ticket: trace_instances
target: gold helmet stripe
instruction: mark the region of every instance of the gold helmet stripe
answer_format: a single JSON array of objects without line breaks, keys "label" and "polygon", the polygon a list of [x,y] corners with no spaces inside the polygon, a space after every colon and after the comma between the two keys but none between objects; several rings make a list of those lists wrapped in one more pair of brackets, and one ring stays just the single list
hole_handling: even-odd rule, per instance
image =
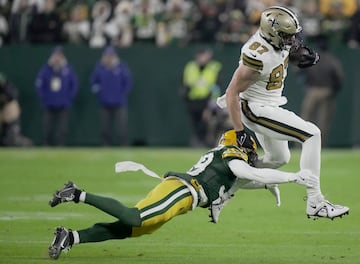
[{"label": "gold helmet stripe", "polygon": [[243,101],[241,104],[242,110],[246,117],[253,122],[269,129],[281,134],[287,135],[295,138],[303,142],[313,136],[312,134],[308,133],[305,131],[295,128],[283,123],[267,118],[263,117],[259,117],[254,114],[249,107],[247,102]]},{"label": "gold helmet stripe", "polygon": [[283,11],[287,13],[292,18],[297,29],[297,33],[301,31],[302,28],[301,27],[298,19],[295,13],[289,9],[281,6],[273,6],[268,9],[278,9]]}]

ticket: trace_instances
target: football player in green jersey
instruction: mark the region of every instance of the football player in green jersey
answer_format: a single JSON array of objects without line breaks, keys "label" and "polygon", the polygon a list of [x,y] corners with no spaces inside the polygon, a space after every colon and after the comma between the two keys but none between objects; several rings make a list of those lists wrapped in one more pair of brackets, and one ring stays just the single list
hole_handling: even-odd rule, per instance
[{"label": "football player in green jersey", "polygon": [[270,188],[277,197],[278,205],[280,200],[277,184],[282,183],[294,182],[307,187],[317,183],[310,171],[301,171],[294,173],[265,168],[259,169],[251,166],[257,157],[255,142],[252,138],[253,145],[251,149],[238,146],[235,130],[229,130],[223,134],[217,147],[206,152],[193,167],[185,173],[169,172],[164,175],[161,182],[143,199],[131,208],[125,206],[118,201],[107,197],[103,197],[80,190],[74,183],[70,182],[54,194],[49,204],[53,207],[61,203],[72,201],[76,203],[82,202],[93,206],[104,212],[117,218],[117,221],[110,223],[97,223],[91,227],[76,231],[72,231],[63,227],[58,227],[55,232],[55,237],[49,248],[49,256],[54,259],[58,258],[62,251],[68,251],[73,245],[81,243],[98,242],[113,239],[123,239],[152,233],[174,217],[188,212],[198,207],[209,208],[212,222],[217,222],[221,210],[228,200],[237,189],[242,188],[246,189],[253,188]]}]

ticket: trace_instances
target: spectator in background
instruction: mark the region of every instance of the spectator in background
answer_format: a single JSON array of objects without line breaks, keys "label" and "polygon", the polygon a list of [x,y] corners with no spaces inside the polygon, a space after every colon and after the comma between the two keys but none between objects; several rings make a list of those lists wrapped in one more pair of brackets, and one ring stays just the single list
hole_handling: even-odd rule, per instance
[{"label": "spectator in background", "polygon": [[18,101],[18,91],[16,87],[13,83],[8,80],[4,74],[0,72],[0,146],[31,146],[32,142],[21,134],[20,123],[20,116],[21,110]]},{"label": "spectator in background", "polygon": [[212,98],[215,98],[220,92],[219,78],[222,67],[221,63],[213,59],[213,55],[212,50],[205,48],[200,48],[195,55],[195,59],[188,62],[185,67],[183,73],[183,81],[180,93],[185,102],[190,117],[192,133],[191,142],[191,146],[198,147],[204,147],[208,144],[205,142],[207,130],[207,124],[205,116],[206,111]]},{"label": "spectator in background", "polygon": [[351,22],[347,39],[347,44],[349,48],[358,48],[360,44],[360,1],[358,0],[359,7],[358,8],[354,15],[351,18]]},{"label": "spectator in background", "polygon": [[26,0],[17,1],[18,4],[15,9],[14,6],[9,19],[10,29],[10,39],[11,43],[15,43],[19,44],[28,42],[30,38],[29,33],[29,26],[35,13],[35,8]]},{"label": "spectator in background", "polygon": [[10,11],[10,3],[6,0],[0,0],[0,47],[4,45],[8,40],[9,28],[9,24],[8,19]]},{"label": "spectator in background", "polygon": [[301,9],[301,16],[303,32],[306,37],[308,41],[313,41],[317,39],[322,32],[321,23],[323,19],[323,15],[319,12],[319,8],[317,0],[305,0],[307,1],[303,1]]},{"label": "spectator in background", "polygon": [[350,25],[350,19],[356,11],[357,6],[356,4],[356,0],[319,0],[319,5],[320,11],[324,16],[324,20],[323,18],[322,25],[323,33],[329,34],[333,34],[335,37],[339,38],[340,42],[344,42],[344,36],[346,39],[346,33]]},{"label": "spectator in background", "polygon": [[55,0],[45,0],[45,5],[43,11],[33,16],[29,26],[29,32],[32,43],[58,43],[62,41],[62,21],[59,15],[55,9],[56,5]]},{"label": "spectator in background", "polygon": [[225,44],[234,44],[238,45],[246,42],[250,36],[251,31],[251,27],[247,24],[246,19],[242,12],[239,10],[232,10],[234,11],[230,11],[225,23],[224,24],[222,28],[218,33],[216,37],[218,42]]},{"label": "spectator in background", "polygon": [[188,36],[190,33],[189,23],[190,19],[190,12],[193,6],[189,1],[181,0],[169,0],[166,4],[164,16],[164,21],[166,29],[168,36],[168,43],[175,43],[180,46],[184,46],[189,40]]},{"label": "spectator in background", "polygon": [[87,13],[87,8],[83,5],[76,5],[71,9],[70,18],[64,23],[63,30],[63,34],[65,39],[68,43],[77,44],[81,44],[88,43],[90,32],[90,21],[88,20]]},{"label": "spectator in background", "polygon": [[[28,6],[31,6],[29,7],[33,8],[34,12],[37,13],[43,12],[45,4],[45,0],[25,0]],[[13,2],[12,0],[11,12],[13,13],[17,11],[20,7],[20,6],[24,4],[24,0],[14,0]]]},{"label": "spectator in background", "polygon": [[139,0],[134,2],[135,10],[134,14],[132,18],[132,25],[134,32],[134,39],[138,41],[145,42],[150,42],[155,43],[156,36],[159,17],[159,15],[162,10],[162,5],[160,5],[160,1],[156,0]]},{"label": "spectator in background", "polygon": [[62,48],[58,46],[54,48],[46,65],[43,66],[38,73],[36,79],[36,91],[42,103],[44,109],[43,122],[43,145],[56,145],[60,146],[66,144],[68,125],[69,110],[76,95],[78,90],[78,78],[72,66],[68,64]]},{"label": "spectator in background", "polygon": [[106,24],[105,30],[107,34],[111,39],[111,44],[115,46],[122,47],[128,47],[132,45],[133,41],[133,29],[131,25],[131,20],[134,13],[134,8],[132,0],[122,0],[116,5],[112,19]]},{"label": "spectator in background", "polygon": [[91,14],[92,20],[90,38],[89,43],[90,47],[95,48],[101,48],[105,46],[108,42],[108,39],[105,33],[105,26],[108,19],[110,18],[111,14],[111,6],[109,2],[105,1],[97,1],[94,5]]},{"label": "spectator in background", "polygon": [[20,119],[21,110],[18,101],[18,91],[16,87],[13,83],[8,80],[4,74],[0,72],[0,146],[19,146],[23,147],[32,145],[31,140],[21,134]]},{"label": "spectator in background", "polygon": [[192,42],[201,42],[208,43],[215,42],[217,33],[220,29],[222,24],[219,17],[219,10],[217,6],[206,1],[202,1],[199,7],[200,13],[200,18],[195,23],[192,34]]},{"label": "spectator in background", "polygon": [[248,23],[256,26],[256,30],[260,20],[261,14],[263,10],[270,6],[275,5],[275,1],[277,3],[276,1],[272,0],[260,0],[256,1],[247,1],[246,9],[245,10],[245,14],[248,20]]},{"label": "spectator in background", "polygon": [[[109,46],[104,49],[100,62],[96,66],[91,77],[91,84],[92,90],[95,94],[101,107],[100,111],[101,121],[102,143],[104,145],[109,145],[117,143],[121,145],[128,145],[128,113],[127,106],[129,93],[132,88],[132,80],[130,71],[126,64],[120,59],[113,47]],[[116,136],[116,140],[112,142],[112,127],[115,126]]]},{"label": "spectator in background", "polygon": [[305,83],[306,87],[305,94],[302,105],[301,115],[304,120],[308,120],[314,122],[320,128],[322,137],[322,146],[327,147],[327,140],[332,117],[335,109],[335,98],[342,85],[343,77],[343,70],[340,61],[328,51],[327,43],[325,38],[321,37],[318,41],[320,60],[317,64],[312,67],[303,70],[305,77]]}]

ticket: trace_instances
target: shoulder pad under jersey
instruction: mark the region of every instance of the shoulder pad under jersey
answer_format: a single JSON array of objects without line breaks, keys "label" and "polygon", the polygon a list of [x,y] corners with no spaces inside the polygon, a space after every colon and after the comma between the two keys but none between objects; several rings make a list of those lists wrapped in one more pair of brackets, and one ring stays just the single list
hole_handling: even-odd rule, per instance
[{"label": "shoulder pad under jersey", "polygon": [[241,159],[247,162],[248,161],[248,157],[246,153],[242,150],[240,148],[233,146],[235,147],[230,147],[225,150],[222,154],[222,159],[231,158],[231,159],[238,158],[236,159]]}]

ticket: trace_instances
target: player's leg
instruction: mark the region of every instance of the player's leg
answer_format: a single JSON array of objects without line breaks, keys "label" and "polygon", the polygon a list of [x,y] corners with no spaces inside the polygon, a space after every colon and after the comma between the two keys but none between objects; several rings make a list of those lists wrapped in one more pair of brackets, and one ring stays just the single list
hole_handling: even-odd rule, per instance
[{"label": "player's leg", "polygon": [[[274,156],[279,155],[279,151],[285,151],[285,156],[289,155],[285,145],[280,145],[279,141],[293,141],[302,143],[302,150],[300,160],[300,168],[309,170],[320,179],[317,186],[311,188],[307,188],[307,214],[310,216],[317,216],[333,218],[344,214],[348,212],[349,208],[342,206],[335,206],[326,201],[323,196],[320,189],[321,135],[320,130],[313,124],[304,120],[291,111],[278,107],[262,106],[264,105],[242,103],[242,108],[243,120],[246,126],[255,132],[258,136],[260,133],[263,137],[259,136],[260,143],[266,152],[263,160],[267,161],[266,155],[272,160]],[[275,151],[275,155],[269,154]]]},{"label": "player's leg", "polygon": [[189,188],[180,181],[176,179],[168,179],[163,181],[159,184],[142,200],[138,202],[135,206],[140,211],[141,223],[141,227],[133,227],[132,237],[140,236],[144,234],[148,234],[152,233],[176,216],[186,213],[192,209],[193,201],[193,197]]},{"label": "player's leg", "polygon": [[256,167],[261,168],[271,168],[276,169],[289,162],[290,158],[290,151],[288,145],[288,141],[282,140],[277,140],[263,134],[258,133],[254,132],[258,141],[264,152],[264,155],[259,157],[256,163]]},{"label": "player's leg", "polygon": [[99,242],[114,239],[124,239],[131,236],[132,230],[132,226],[125,224],[121,221],[117,221],[112,223],[98,223],[88,228],[81,230],[73,231],[64,227],[60,227],[56,228],[55,232],[55,236],[49,248],[49,256],[54,259],[58,259],[61,253],[69,251],[72,247],[74,245],[82,243]]},{"label": "player's leg", "polygon": [[74,201],[75,203],[82,202],[93,206],[101,210],[106,213],[115,217],[120,220],[125,224],[132,226],[140,226],[141,223],[139,210],[136,208],[130,208],[125,206],[121,203],[113,198],[105,197],[100,196],[83,191],[81,191],[73,182],[68,182],[62,189],[56,192],[53,196],[52,200],[49,202],[50,206],[54,207],[61,203],[66,202]]},{"label": "player's leg", "polygon": [[64,202],[83,202],[93,206],[119,219],[119,221],[112,223],[98,223],[91,227],[77,231],[72,231],[62,227],[58,227],[55,232],[55,237],[49,248],[49,257],[56,259],[60,256],[61,252],[69,250],[74,244],[94,242],[99,242],[111,239],[123,239],[129,237],[136,237],[145,234],[150,234],[159,228],[165,223],[177,215],[183,214],[192,209],[193,198],[190,191],[186,185],[175,179],[170,179],[162,182],[157,186],[142,200],[133,208],[128,208],[112,198],[103,197],[81,191],[71,182],[67,183],[64,188],[56,192],[50,202],[52,207]]},{"label": "player's leg", "polygon": [[[81,192],[79,200],[95,207],[119,219],[119,221],[111,224],[103,223],[96,224],[91,228],[84,231],[79,231],[80,242],[93,242],[102,241],[110,239],[121,239],[129,236],[133,237],[151,233],[176,216],[185,213],[191,209],[193,200],[192,195],[188,187],[181,182],[175,179],[170,179],[163,181],[154,188],[145,198],[140,201],[132,208],[126,207],[116,200],[111,198],[98,196],[90,193]],[[93,234],[103,234],[92,239]],[[85,233],[87,238],[82,238]]]}]

